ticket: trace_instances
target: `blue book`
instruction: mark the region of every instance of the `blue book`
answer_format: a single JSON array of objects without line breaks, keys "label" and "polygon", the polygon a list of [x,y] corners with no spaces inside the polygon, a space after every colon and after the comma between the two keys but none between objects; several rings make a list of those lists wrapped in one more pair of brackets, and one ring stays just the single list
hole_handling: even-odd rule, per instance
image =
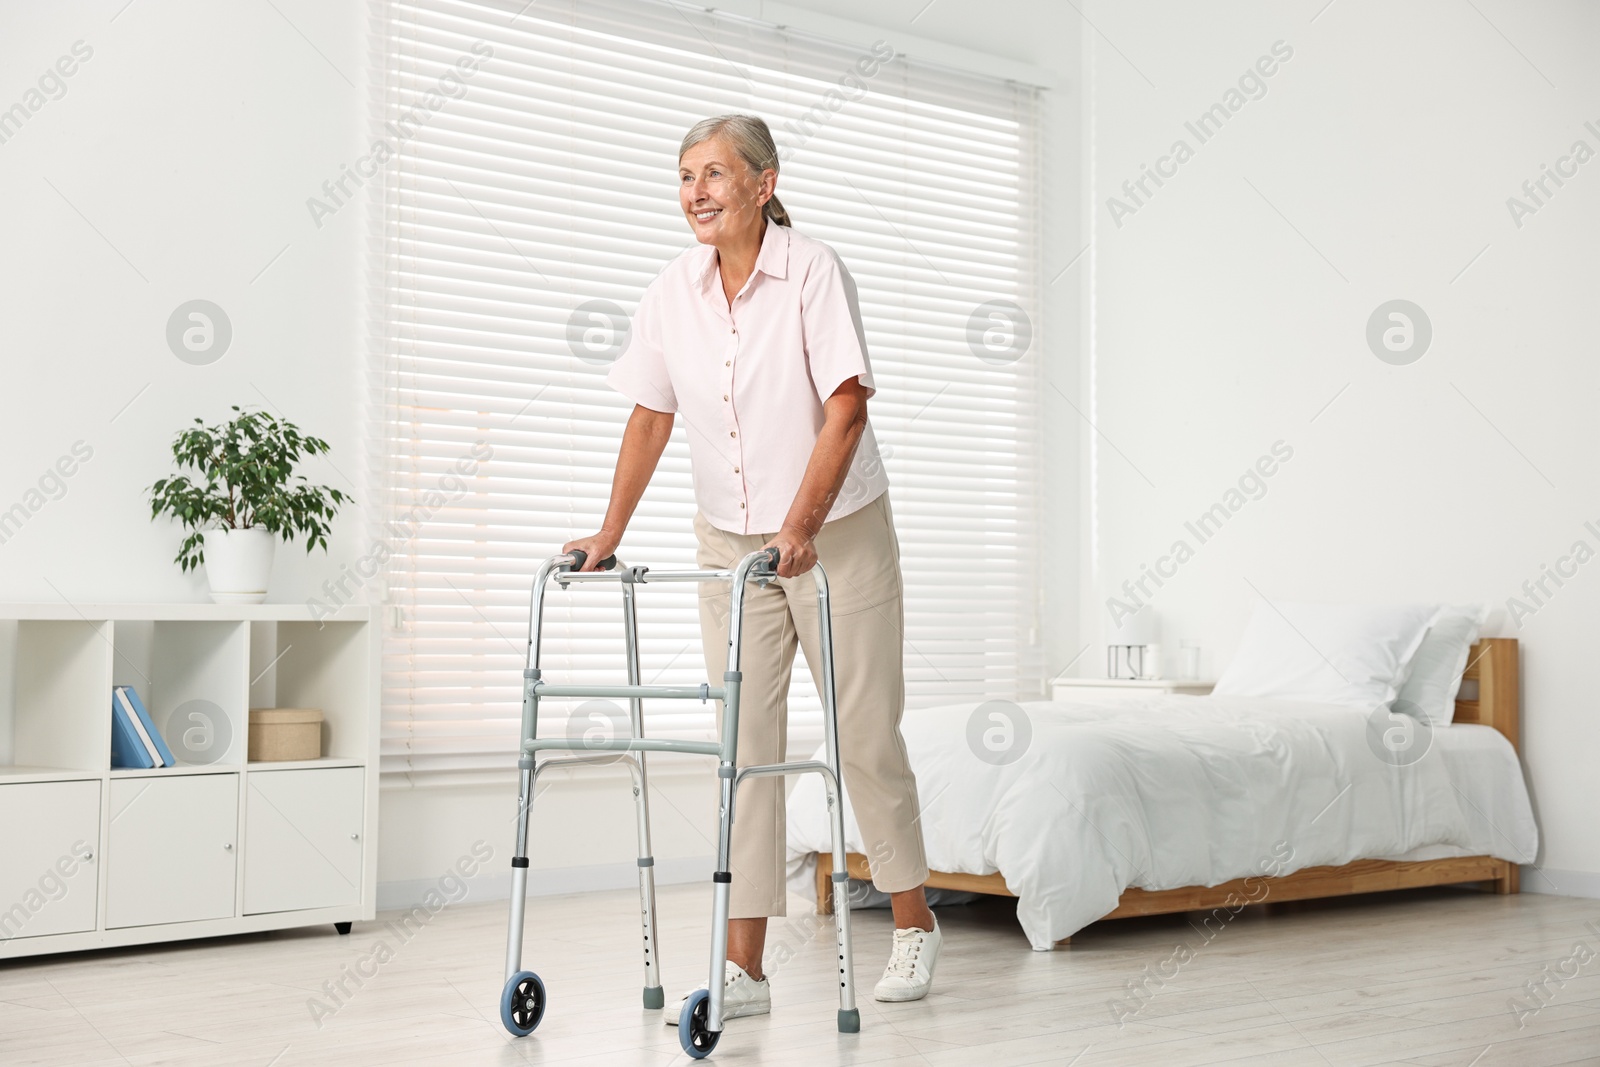
[{"label": "blue book", "polygon": [[154,761],[135,731],[131,721],[114,692],[112,702],[111,766],[115,769],[129,768],[149,769],[154,767]]},{"label": "blue book", "polygon": [[158,751],[164,766],[172,766],[176,762],[170,749],[165,742],[133,686],[115,687],[122,691],[130,705],[141,721],[151,741]]}]

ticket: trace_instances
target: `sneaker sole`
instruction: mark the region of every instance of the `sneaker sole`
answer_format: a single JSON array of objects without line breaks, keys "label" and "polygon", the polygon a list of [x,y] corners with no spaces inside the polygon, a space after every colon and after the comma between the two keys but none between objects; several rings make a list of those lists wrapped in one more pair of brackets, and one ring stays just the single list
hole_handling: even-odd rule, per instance
[{"label": "sneaker sole", "polygon": [[931,990],[931,986],[918,992],[914,991],[896,992],[885,994],[874,992],[875,1001],[894,1003],[915,1001],[925,998]]}]

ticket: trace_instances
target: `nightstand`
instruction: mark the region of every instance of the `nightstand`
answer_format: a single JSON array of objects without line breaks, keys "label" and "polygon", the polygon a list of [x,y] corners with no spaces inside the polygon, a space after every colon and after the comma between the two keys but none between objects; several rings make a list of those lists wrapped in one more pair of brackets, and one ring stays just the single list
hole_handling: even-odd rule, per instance
[{"label": "nightstand", "polygon": [[1082,698],[1100,701],[1111,701],[1161,693],[1172,693],[1201,696],[1209,694],[1215,683],[1207,680],[1155,679],[1064,678],[1051,681],[1051,700],[1063,701]]}]

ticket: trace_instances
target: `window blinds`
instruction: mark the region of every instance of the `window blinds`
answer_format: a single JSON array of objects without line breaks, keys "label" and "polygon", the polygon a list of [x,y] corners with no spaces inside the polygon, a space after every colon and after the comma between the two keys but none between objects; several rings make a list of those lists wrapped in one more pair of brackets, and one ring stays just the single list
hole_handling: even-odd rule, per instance
[{"label": "window blinds", "polygon": [[[676,148],[684,132],[703,116],[740,110],[767,118],[781,149],[779,194],[799,230],[833,245],[856,277],[878,392],[869,407],[890,479],[906,589],[905,663],[909,709],[967,698],[1013,698],[1035,684],[1038,338],[1027,324],[1035,309],[1035,89],[927,65],[897,54],[892,41],[853,45],[658,0],[391,1],[381,4],[371,170],[381,166],[372,338],[374,518],[390,608],[384,646],[382,767],[389,785],[449,782],[515,766],[530,586],[539,562],[600,525],[629,404],[603,382],[643,288],[692,238],[676,204]],[[548,592],[541,666],[563,685],[624,681],[620,591],[593,584]],[[688,446],[680,424],[617,553],[625,562],[678,568],[695,566]],[[642,679],[654,685],[706,681],[692,584],[639,588]],[[626,720],[623,707],[542,701],[540,733],[605,731]],[[713,737],[713,706],[683,701],[645,702],[652,736]],[[820,702],[798,655],[790,706],[791,752],[807,753],[821,740]]]}]

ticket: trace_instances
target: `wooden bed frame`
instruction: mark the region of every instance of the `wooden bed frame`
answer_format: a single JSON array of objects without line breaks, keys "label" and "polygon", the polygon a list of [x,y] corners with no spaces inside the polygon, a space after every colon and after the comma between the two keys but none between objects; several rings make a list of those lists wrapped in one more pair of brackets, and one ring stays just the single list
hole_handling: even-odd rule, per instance
[{"label": "wooden bed frame", "polygon": [[[1175,913],[1237,905],[1240,899],[1275,902],[1331,897],[1388,890],[1476,882],[1502,895],[1519,892],[1519,865],[1486,855],[1423,861],[1359,860],[1342,866],[1305,868],[1280,877],[1251,877],[1252,888],[1247,889],[1243,878],[1208,887],[1194,886],[1161,891],[1128,888],[1105,919]],[[1454,722],[1488,725],[1500,731],[1516,750],[1519,736],[1518,642],[1511,638],[1485,638],[1472,647],[1463,677],[1462,697],[1477,683],[1474,697],[1457,699]],[[926,886],[1013,897],[1002,874],[977,875],[931,871]],[[819,915],[832,913],[833,854],[817,853],[816,883]],[[847,852],[847,871],[852,878],[871,879],[865,855]],[[1259,893],[1263,883],[1269,888],[1266,894]]]}]

